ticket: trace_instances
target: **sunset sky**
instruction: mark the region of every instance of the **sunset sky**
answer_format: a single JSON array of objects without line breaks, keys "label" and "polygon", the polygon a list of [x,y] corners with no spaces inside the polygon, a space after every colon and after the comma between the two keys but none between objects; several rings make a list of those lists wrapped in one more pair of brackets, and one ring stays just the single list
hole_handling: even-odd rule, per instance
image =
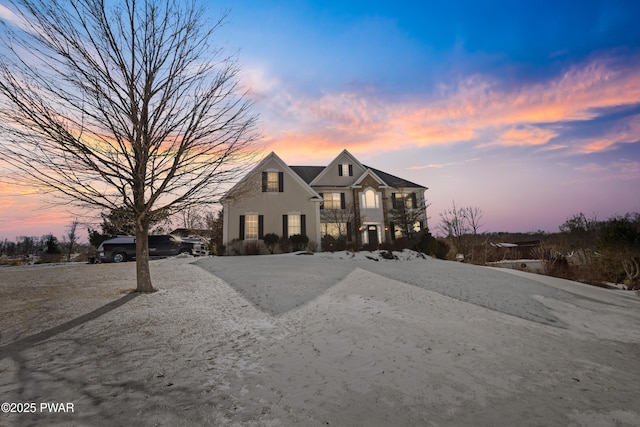
[{"label": "sunset sky", "polygon": [[[555,231],[569,216],[581,212],[604,220],[612,215],[640,211],[640,1],[388,1],[259,1],[225,0],[208,6],[213,17],[228,7],[232,12],[216,41],[230,53],[237,51],[242,83],[255,101],[265,155],[274,150],[289,165],[325,165],[346,148],[363,163],[428,187],[430,228],[437,228],[440,212],[452,205],[480,207],[484,212],[482,231]],[[20,235],[62,234],[73,216],[62,207],[41,209],[41,198],[12,185],[0,184],[0,236],[11,240]]]}]

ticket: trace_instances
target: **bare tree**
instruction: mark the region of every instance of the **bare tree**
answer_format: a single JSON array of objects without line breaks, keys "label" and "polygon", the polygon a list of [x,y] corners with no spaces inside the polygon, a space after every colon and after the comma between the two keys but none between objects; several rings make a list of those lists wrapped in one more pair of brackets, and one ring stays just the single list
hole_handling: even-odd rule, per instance
[{"label": "bare tree", "polygon": [[332,224],[337,230],[339,237],[352,238],[348,236],[348,224],[354,224],[355,210],[353,203],[348,202],[344,204],[344,208],[336,207],[325,207],[320,211],[321,215],[321,220],[323,223]]},{"label": "bare tree", "polygon": [[183,210],[179,213],[179,220],[180,226],[186,229],[192,230],[193,229],[204,229],[206,222],[206,218],[208,214],[199,209],[195,207],[190,207]]},{"label": "bare tree", "polygon": [[73,220],[67,229],[67,233],[63,241],[67,257],[67,262],[71,262],[71,257],[78,244],[78,236],[76,232],[79,223],[77,219]]},{"label": "bare tree", "polygon": [[453,245],[459,253],[465,256],[470,256],[473,261],[473,247],[476,242],[478,230],[482,225],[480,222],[483,216],[482,210],[478,207],[467,207],[457,208],[454,201],[451,208],[446,210],[440,214],[441,219],[440,228],[451,241]]},{"label": "bare tree", "polygon": [[111,7],[101,0],[54,1],[50,0],[10,0],[16,21],[2,23],[4,52],[0,58],[0,128],[4,138],[0,142],[7,173],[15,180],[49,191],[55,191],[66,201],[79,206],[109,210],[120,207],[131,215],[136,237],[137,292],[153,292],[149,268],[148,236],[150,223],[154,218],[166,217],[194,205],[217,202],[230,183],[245,173],[253,160],[256,116],[251,113],[251,105],[237,83],[238,68],[232,57],[224,57],[221,50],[212,46],[212,35],[224,21],[226,15],[216,22],[207,22],[197,1],[157,0],[123,0]]},{"label": "bare tree", "polygon": [[[398,192],[392,194],[392,208],[389,212],[390,217],[393,221],[395,226],[400,228],[402,236],[411,239],[417,234],[416,223],[422,224],[423,228],[426,224],[427,217],[426,210],[431,205],[422,198],[418,197],[415,192],[411,192],[402,187],[398,187]],[[392,234],[396,230],[391,230]]]},{"label": "bare tree", "polygon": [[464,216],[464,210],[456,208],[455,201],[452,202],[452,208],[446,210],[440,213],[441,220],[440,225],[440,229],[444,232],[446,237],[449,239],[458,252],[464,254],[467,248],[463,237],[469,232]]},{"label": "bare tree", "polygon": [[470,206],[463,209],[464,215],[469,228],[471,233],[471,238],[472,240],[470,245],[471,249],[471,260],[475,262],[476,258],[475,249],[478,244],[478,233],[481,226],[482,228],[481,220],[484,214],[481,208],[474,206]]}]

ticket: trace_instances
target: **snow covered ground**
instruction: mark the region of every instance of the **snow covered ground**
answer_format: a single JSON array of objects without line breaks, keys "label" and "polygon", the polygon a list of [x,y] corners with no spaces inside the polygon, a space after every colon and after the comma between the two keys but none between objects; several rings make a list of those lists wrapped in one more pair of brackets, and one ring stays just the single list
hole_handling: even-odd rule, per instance
[{"label": "snow covered ground", "polygon": [[[8,267],[0,269],[0,402],[36,403],[36,413],[0,413],[0,425],[56,425],[371,426],[381,425],[472,426],[636,426],[640,425],[640,298],[634,293],[600,288],[513,270],[486,268],[419,257],[413,252],[400,253],[398,260],[384,260],[374,253],[332,253],[243,257],[173,258],[151,262],[156,293],[147,295],[127,294],[135,285],[135,264]],[[71,403],[73,412],[51,413],[50,402]]]}]

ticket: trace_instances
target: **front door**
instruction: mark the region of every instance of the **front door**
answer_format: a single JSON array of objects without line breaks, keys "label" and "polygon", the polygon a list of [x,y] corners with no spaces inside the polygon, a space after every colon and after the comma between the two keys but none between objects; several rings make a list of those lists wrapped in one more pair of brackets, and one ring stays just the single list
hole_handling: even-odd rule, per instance
[{"label": "front door", "polygon": [[374,245],[378,245],[378,237],[377,226],[375,225],[369,225],[368,228],[368,240],[369,244]]}]

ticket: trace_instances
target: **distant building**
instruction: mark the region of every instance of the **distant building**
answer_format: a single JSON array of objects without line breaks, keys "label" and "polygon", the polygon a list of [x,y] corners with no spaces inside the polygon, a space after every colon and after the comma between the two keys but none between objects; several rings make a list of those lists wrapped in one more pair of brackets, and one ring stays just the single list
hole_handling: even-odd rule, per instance
[{"label": "distant building", "polygon": [[535,251],[540,245],[540,240],[534,240],[532,241],[526,241],[511,243],[489,243],[500,251],[503,259],[536,259],[537,257]]}]

